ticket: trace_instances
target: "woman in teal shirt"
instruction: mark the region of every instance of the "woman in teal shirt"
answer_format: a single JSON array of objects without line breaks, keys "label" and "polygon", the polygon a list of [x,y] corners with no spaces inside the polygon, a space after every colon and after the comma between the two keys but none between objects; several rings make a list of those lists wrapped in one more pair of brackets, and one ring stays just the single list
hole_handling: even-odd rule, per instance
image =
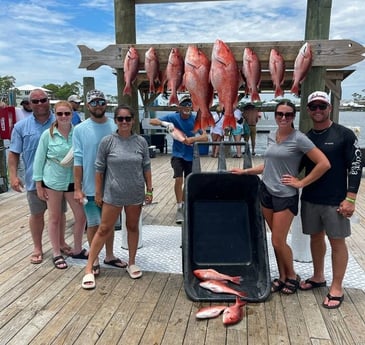
[{"label": "woman in teal shirt", "polygon": [[72,108],[71,104],[65,101],[61,101],[55,104],[54,110],[56,117],[56,121],[51,125],[50,129],[43,132],[36,151],[33,168],[33,179],[36,183],[37,194],[39,198],[47,202],[47,206],[49,214],[48,229],[49,235],[53,250],[53,262],[56,268],[61,269],[67,268],[67,264],[64,258],[61,254],[60,241],[61,235],[59,229],[59,225],[62,215],[62,201],[64,196],[70,206],[73,213],[75,222],[73,231],[74,237],[74,241],[73,258],[87,259],[86,250],[82,248],[82,240],[86,222],[83,205],[74,199],[74,189],[73,166],[72,162],[65,163],[64,158],[72,148],[72,139],[73,127],[71,123],[72,116]]}]

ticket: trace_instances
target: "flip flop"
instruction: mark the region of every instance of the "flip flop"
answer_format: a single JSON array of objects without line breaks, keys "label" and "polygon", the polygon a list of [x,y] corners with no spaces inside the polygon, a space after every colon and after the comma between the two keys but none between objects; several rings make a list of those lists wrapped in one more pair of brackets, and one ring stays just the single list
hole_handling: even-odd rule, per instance
[{"label": "flip flop", "polygon": [[33,264],[38,264],[42,263],[43,259],[43,254],[40,253],[38,254],[33,253],[30,258],[30,262]]},{"label": "flip flop", "polygon": [[108,265],[119,268],[126,268],[128,266],[127,263],[118,258],[108,261],[104,260],[104,264],[107,265]]},{"label": "flip flop", "polygon": [[333,301],[338,301],[339,303],[335,305],[331,306],[323,302],[322,305],[324,308],[329,309],[335,309],[339,308],[344,300],[344,295],[340,296],[333,296],[329,293],[327,294],[328,302]]},{"label": "flip flop", "polygon": [[274,279],[271,284],[271,293],[273,293],[281,291],[285,286],[285,282],[282,281],[278,279]]},{"label": "flip flop", "polygon": [[94,276],[99,276],[100,274],[100,266],[98,263],[97,265],[93,265],[92,268]]},{"label": "flip flop", "polygon": [[134,279],[140,278],[142,276],[142,272],[140,268],[136,265],[131,265],[127,267],[126,270],[131,278]]},{"label": "flip flop", "polygon": [[88,290],[94,289],[96,285],[95,284],[95,278],[93,274],[91,273],[89,273],[84,276],[82,280],[82,288]]},{"label": "flip flop", "polygon": [[309,290],[316,288],[325,287],[326,285],[326,281],[320,282],[316,282],[309,279],[306,279],[304,282],[304,284],[309,284],[310,286],[311,287],[304,288],[300,285],[299,284],[299,289],[304,291]]},{"label": "flip flop", "polygon": [[87,260],[88,258],[88,254],[86,254],[87,250],[86,249],[82,249],[80,253],[78,254],[72,255],[70,256],[74,259],[78,259]]}]

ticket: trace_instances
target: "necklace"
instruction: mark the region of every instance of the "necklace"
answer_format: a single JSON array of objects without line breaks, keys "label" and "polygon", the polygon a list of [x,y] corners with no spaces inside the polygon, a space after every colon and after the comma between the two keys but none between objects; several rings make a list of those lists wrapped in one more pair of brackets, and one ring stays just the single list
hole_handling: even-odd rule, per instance
[{"label": "necklace", "polygon": [[331,123],[327,128],[319,130],[312,129],[313,134],[317,135],[321,135],[327,132],[330,127],[331,127],[332,123],[331,121]]}]

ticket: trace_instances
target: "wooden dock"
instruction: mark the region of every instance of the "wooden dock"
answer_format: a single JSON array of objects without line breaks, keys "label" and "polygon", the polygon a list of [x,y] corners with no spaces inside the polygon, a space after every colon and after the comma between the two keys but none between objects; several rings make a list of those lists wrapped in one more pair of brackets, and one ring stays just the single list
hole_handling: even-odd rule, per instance
[{"label": "wooden dock", "polygon": [[[87,292],[80,287],[84,271],[82,266],[70,266],[65,270],[55,270],[51,260],[51,248],[46,230],[44,234],[44,262],[39,265],[31,265],[28,260],[33,248],[28,223],[29,213],[25,194],[10,192],[0,194],[0,344],[74,344],[87,345],[91,344],[156,345],[197,345],[290,344],[296,345],[313,344],[319,345],[342,344],[365,345],[365,290],[345,288],[345,301],[339,310],[326,310],[321,305],[328,289],[324,288],[306,292],[300,291],[291,296],[273,294],[263,303],[249,303],[245,308],[245,318],[239,323],[230,327],[224,327],[221,318],[199,321],[195,317],[196,310],[203,304],[190,301],[185,294],[182,274],[146,272],[140,280],[131,280],[124,270],[103,269],[95,290]],[[155,205],[151,205],[143,214],[143,225],[175,225],[175,205],[170,155],[159,154],[152,161]],[[357,200],[357,212],[361,223],[352,225],[353,235],[347,240],[351,254],[365,272],[365,184],[363,184]],[[202,170],[215,170],[218,160],[208,157],[201,157]],[[67,241],[72,242],[72,216],[67,213]],[[227,167],[237,166],[243,162],[235,159],[227,159]],[[255,165],[260,158],[254,158]]]}]

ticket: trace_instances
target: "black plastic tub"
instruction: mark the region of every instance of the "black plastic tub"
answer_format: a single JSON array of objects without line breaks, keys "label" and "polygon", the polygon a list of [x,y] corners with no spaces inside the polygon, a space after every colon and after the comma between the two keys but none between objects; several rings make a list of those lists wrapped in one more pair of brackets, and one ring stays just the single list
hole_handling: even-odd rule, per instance
[{"label": "black plastic tub", "polygon": [[212,268],[222,273],[243,278],[240,286],[231,283],[227,284],[236,290],[245,292],[247,296],[246,300],[254,302],[264,301],[270,294],[270,275],[265,225],[260,208],[258,193],[260,180],[257,176],[235,175],[226,172],[206,173],[193,173],[188,176],[185,187],[185,205],[182,241],[184,286],[187,296],[194,301],[235,301],[235,295],[214,293],[199,286],[200,281],[193,274],[194,269],[205,269]]}]

